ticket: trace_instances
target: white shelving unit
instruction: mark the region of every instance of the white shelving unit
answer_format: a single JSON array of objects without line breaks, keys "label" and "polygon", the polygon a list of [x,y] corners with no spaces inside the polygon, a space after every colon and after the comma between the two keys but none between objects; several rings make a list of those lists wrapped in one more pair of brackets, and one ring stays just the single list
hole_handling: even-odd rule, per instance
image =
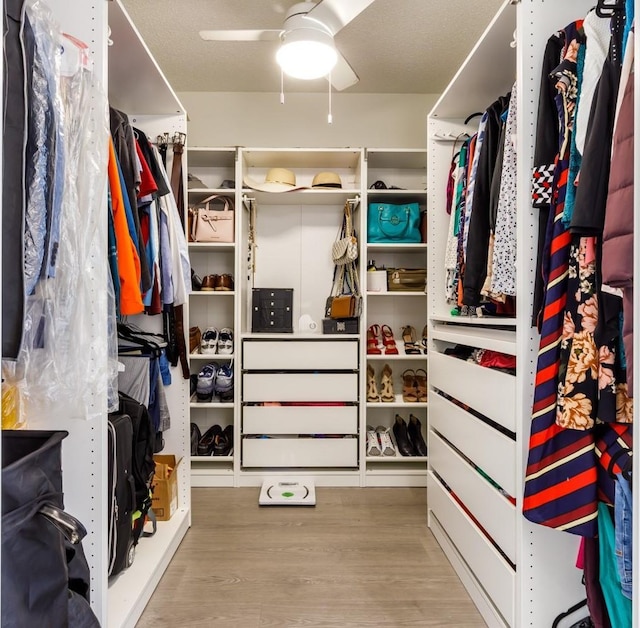
[{"label": "white shelving unit", "polygon": [[[427,356],[422,350],[422,333],[427,321],[427,292],[393,291],[380,292],[366,291],[362,335],[362,360],[374,369],[376,380],[379,388],[379,376],[384,364],[392,368],[395,402],[366,402],[361,429],[365,434],[366,425],[393,427],[396,415],[400,415],[408,425],[411,413],[420,420],[425,441],[427,434],[427,403],[407,403],[402,398],[402,373],[409,369],[427,369]],[[427,151],[423,149],[408,149],[368,148],[366,152],[366,187],[363,191],[364,199],[360,238],[365,242],[367,231],[367,210],[369,203],[382,202],[399,204],[417,202],[422,212],[427,210]],[[366,455],[366,441],[361,444],[361,455],[364,460],[364,486],[426,486],[426,458],[414,456],[375,457]],[[376,268],[427,268],[428,243],[376,243],[366,242],[366,260],[375,262]],[[388,325],[393,334],[399,355],[367,354],[367,329],[373,325]],[[406,354],[402,337],[402,327],[411,325],[416,331],[416,344],[422,351],[418,354]],[[364,368],[360,389],[367,391],[367,376]],[[381,180],[388,189],[373,189],[372,184]],[[367,285],[365,272],[363,286]]]},{"label": "white shelving unit", "polygon": [[[187,151],[188,173],[197,176],[207,187],[188,188],[188,201],[190,207],[196,206],[208,197],[215,194],[231,198],[234,204],[235,218],[235,237],[233,243],[189,242],[189,250],[193,269],[200,278],[213,274],[231,274],[234,279],[234,291],[192,291],[189,302],[189,326],[198,326],[203,334],[208,326],[219,330],[226,326],[234,331],[234,355],[227,355],[191,353],[189,357],[192,375],[197,375],[201,368],[212,361],[220,364],[232,362],[234,366],[234,401],[230,403],[204,403],[191,399],[189,405],[190,423],[196,423],[203,435],[212,425],[219,424],[223,430],[228,425],[234,425],[234,454],[227,456],[191,456],[191,486],[236,486],[237,455],[240,431],[237,419],[239,406],[238,377],[235,366],[240,341],[239,332],[239,318],[240,280],[238,259],[239,225],[243,211],[239,170],[237,166],[238,150],[234,147],[210,147],[188,146]],[[234,181],[236,188],[221,188],[223,181]]]},{"label": "white shelving unit", "polygon": [[[29,418],[29,429],[61,429],[70,432],[62,447],[65,503],[67,509],[82,521],[89,533],[82,544],[91,570],[91,604],[102,626],[118,628],[134,626],[190,524],[190,489],[188,473],[179,473],[179,509],[169,522],[158,522],[158,531],[152,538],[140,540],[133,565],[110,581],[107,577],[107,403],[106,396],[96,393],[92,403],[103,415],[90,422],[74,416],[67,409]],[[178,99],[160,71],[119,0],[96,3],[75,3],[72,9],[66,0],[49,0],[48,3],[63,31],[72,34],[87,43],[94,63],[94,79],[109,96],[110,104],[128,113],[151,137],[160,132],[186,131],[186,115]],[[175,370],[172,385],[166,389],[173,427],[165,433],[166,452],[175,453],[180,459],[188,455],[188,425],[186,419],[186,384]],[[106,291],[108,266],[106,262],[107,241],[94,252],[94,266],[91,270],[91,280],[97,291]],[[97,298],[95,308],[87,314],[94,334],[106,334],[107,325],[106,314]],[[106,371],[106,355],[87,355],[87,368]],[[114,46],[106,47],[109,37]],[[104,215],[107,210],[105,193]]]},{"label": "white shelving unit", "polygon": [[[545,45],[553,30],[584,16],[592,5],[582,0],[564,0],[551,4],[542,0],[506,1],[428,116],[429,177],[429,336],[430,408],[428,493],[429,525],[489,626],[532,627],[549,626],[558,614],[586,596],[575,563],[578,538],[527,522],[521,513],[538,340],[530,326],[538,222],[530,208],[530,173],[532,168],[541,63]],[[509,91],[518,75],[518,209],[517,314],[515,320],[453,316],[444,298],[444,250],[449,217],[445,211],[445,190],[452,154],[452,141],[463,132],[475,132],[462,121],[471,113],[485,110],[497,97]],[[517,357],[517,376],[487,369],[444,355],[444,350],[457,344],[503,352]],[[516,30],[517,51],[510,47]]]}]

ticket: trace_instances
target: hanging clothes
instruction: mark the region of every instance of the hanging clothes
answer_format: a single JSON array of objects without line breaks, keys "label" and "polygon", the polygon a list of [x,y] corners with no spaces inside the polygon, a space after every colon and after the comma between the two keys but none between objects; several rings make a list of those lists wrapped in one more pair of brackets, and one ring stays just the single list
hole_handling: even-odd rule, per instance
[{"label": "hanging clothes", "polygon": [[[557,395],[560,350],[569,266],[570,235],[561,220],[566,192],[566,175],[568,170],[570,135],[572,128],[576,94],[575,89],[577,53],[584,40],[581,30],[582,22],[578,21],[567,26],[558,39],[565,42],[561,63],[551,75],[543,75],[543,83],[552,79],[556,92],[558,141],[551,188],[540,187],[541,175],[546,176],[548,171],[541,171],[541,164],[534,170],[534,194],[549,195],[551,203],[544,250],[548,255],[542,259],[543,274],[546,284],[535,388],[528,463],[526,471],[523,513],[530,521],[585,536],[594,536],[597,530],[597,474],[593,433],[562,429],[556,423]],[[554,50],[556,41],[552,41],[547,50]],[[541,91],[541,100],[547,92]]]}]

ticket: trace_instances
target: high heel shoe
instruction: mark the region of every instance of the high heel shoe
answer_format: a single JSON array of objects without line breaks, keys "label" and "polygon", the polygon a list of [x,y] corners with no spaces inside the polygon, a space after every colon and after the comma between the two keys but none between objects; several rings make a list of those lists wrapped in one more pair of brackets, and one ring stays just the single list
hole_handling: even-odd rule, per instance
[{"label": "high heel shoe", "polygon": [[416,332],[413,327],[408,325],[402,328],[402,337],[404,344],[405,354],[410,355],[420,354],[421,350],[416,343]]},{"label": "high heel shoe", "polygon": [[417,456],[427,457],[427,447],[422,434],[422,428],[420,420],[414,415],[410,414],[408,428],[408,434],[411,440],[411,442],[415,451]]},{"label": "high heel shoe", "polygon": [[393,388],[393,384],[392,371],[388,364],[385,364],[382,371],[381,380],[381,387],[380,400],[387,403],[395,401],[395,396]]},{"label": "high heel shoe", "polygon": [[403,386],[402,393],[403,401],[409,403],[414,403],[418,401],[418,396],[416,386],[416,372],[412,369],[406,369],[402,375]]},{"label": "high heel shoe", "polygon": [[397,355],[399,354],[391,328],[387,325],[382,325],[381,329],[382,335],[382,341],[384,346],[385,354],[390,355]]},{"label": "high heel shoe", "polygon": [[423,369],[417,369],[416,372],[415,378],[417,390],[417,401],[421,403],[423,402],[427,402],[427,372]]},{"label": "high heel shoe", "polygon": [[373,325],[368,328],[367,333],[367,354],[372,355],[381,355],[382,352],[378,345],[378,338],[380,334],[380,329],[379,325]]},{"label": "high heel shoe", "polygon": [[427,354],[428,346],[428,327],[429,326],[425,325],[422,331],[422,338],[421,342],[423,349],[424,354]]},{"label": "high heel shoe", "polygon": [[375,372],[372,366],[368,364],[367,369],[367,402],[380,402],[380,395],[377,388],[375,377]]}]

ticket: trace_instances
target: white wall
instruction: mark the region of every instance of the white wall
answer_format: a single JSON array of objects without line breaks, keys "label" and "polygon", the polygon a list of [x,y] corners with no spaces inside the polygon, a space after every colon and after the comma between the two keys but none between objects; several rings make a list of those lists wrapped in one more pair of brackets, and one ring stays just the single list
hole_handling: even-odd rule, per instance
[{"label": "white wall", "polygon": [[190,146],[317,147],[426,148],[427,114],[438,98],[438,94],[332,94],[333,124],[327,124],[328,94],[285,93],[285,105],[280,105],[279,93],[223,92],[184,92],[177,94],[188,112],[188,142]]}]

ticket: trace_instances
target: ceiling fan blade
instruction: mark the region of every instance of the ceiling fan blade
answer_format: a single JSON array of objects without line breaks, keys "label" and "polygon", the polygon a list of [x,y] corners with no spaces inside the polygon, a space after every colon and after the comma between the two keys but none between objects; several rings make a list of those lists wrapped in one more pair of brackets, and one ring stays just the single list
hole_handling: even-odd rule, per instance
[{"label": "ceiling fan blade", "polygon": [[347,25],[371,4],[375,1],[373,0],[321,0],[317,5],[306,14],[305,18],[316,20],[327,26],[334,35]]},{"label": "ceiling fan blade", "polygon": [[262,30],[205,30],[199,31],[199,35],[203,40],[212,41],[278,41],[283,30],[267,29]]},{"label": "ceiling fan blade", "polygon": [[357,83],[360,80],[358,76],[350,65],[342,55],[338,52],[338,60],[330,75],[330,81],[334,89],[338,91],[341,91]]}]

